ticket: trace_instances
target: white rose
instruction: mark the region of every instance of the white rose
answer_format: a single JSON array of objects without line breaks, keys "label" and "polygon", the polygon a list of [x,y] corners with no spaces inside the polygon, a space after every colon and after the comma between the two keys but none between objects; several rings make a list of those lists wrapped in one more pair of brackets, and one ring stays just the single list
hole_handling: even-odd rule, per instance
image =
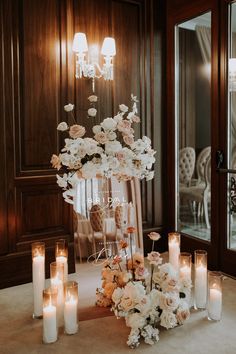
[{"label": "white rose", "polygon": [[57,130],[61,131],[65,131],[69,128],[66,122],[62,122],[57,126]]},{"label": "white rose", "polygon": [[160,325],[166,328],[167,329],[174,328],[177,324],[176,315],[171,312],[167,311],[163,311],[160,317],[161,320]]},{"label": "white rose", "polygon": [[177,308],[179,304],[179,298],[178,294],[174,293],[165,293],[167,294],[162,293],[162,295],[160,298],[160,307],[162,310],[175,311]]},{"label": "white rose", "polygon": [[117,123],[123,119],[123,118],[122,114],[118,113],[115,117],[114,115],[114,118],[113,118]]},{"label": "white rose", "polygon": [[117,304],[120,300],[123,295],[123,288],[118,287],[118,288],[115,289],[112,295],[112,299],[115,304]]},{"label": "white rose", "polygon": [[89,108],[88,111],[88,115],[91,117],[95,117],[97,113],[97,110],[94,108]]},{"label": "white rose", "polygon": [[156,289],[152,289],[152,291],[150,293],[150,297],[152,305],[152,308],[157,308],[155,307],[159,306],[160,302],[161,292]]},{"label": "white rose", "polygon": [[112,118],[106,118],[106,120],[105,118],[101,124],[102,128],[105,130],[115,130],[117,125],[117,122]]},{"label": "white rose", "polygon": [[117,134],[113,131],[107,131],[107,136],[109,140],[115,140],[117,136]]},{"label": "white rose", "polygon": [[94,134],[100,133],[101,131],[101,126],[100,125],[97,125],[93,126],[92,130]]},{"label": "white rose", "polygon": [[151,171],[147,173],[146,176],[146,181],[152,180],[154,177],[154,171]]},{"label": "white rose", "polygon": [[70,104],[65,105],[64,108],[65,111],[68,112],[72,111],[74,108],[74,104],[68,103]]},{"label": "white rose", "polygon": [[186,320],[188,320],[190,316],[190,312],[187,304],[186,304],[184,305],[183,305],[177,309],[176,317],[179,324],[183,324]]},{"label": "white rose", "polygon": [[88,98],[89,101],[92,102],[97,102],[98,98],[96,95],[90,95]]},{"label": "white rose", "polygon": [[126,105],[122,104],[120,104],[119,107],[120,111],[124,112],[124,113],[128,111],[128,107]]},{"label": "white rose", "polygon": [[138,313],[134,313],[132,314],[127,316],[126,319],[126,324],[127,326],[132,328],[135,329],[141,328],[146,324],[146,320],[143,316]]},{"label": "white rose", "polygon": [[107,154],[114,154],[122,149],[122,146],[120,142],[118,141],[110,141],[105,144],[105,150]]}]

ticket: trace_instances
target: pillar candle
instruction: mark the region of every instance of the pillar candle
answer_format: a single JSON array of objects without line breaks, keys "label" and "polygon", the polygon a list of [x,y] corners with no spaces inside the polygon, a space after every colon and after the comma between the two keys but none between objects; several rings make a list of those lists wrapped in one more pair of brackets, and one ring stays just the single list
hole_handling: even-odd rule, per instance
[{"label": "pillar candle", "polygon": [[41,255],[40,255],[33,257],[32,263],[33,262],[32,266],[33,270],[32,269],[33,277],[33,283],[34,303],[34,317],[41,317],[43,313],[43,291],[45,283],[45,257]]},{"label": "pillar candle", "polygon": [[191,280],[191,267],[186,265],[187,266],[180,267],[180,277],[181,277],[186,280]]},{"label": "pillar candle", "polygon": [[210,289],[209,292],[208,311],[208,315],[210,319],[215,320],[220,320],[221,316],[222,306],[222,294],[221,290],[217,289]]},{"label": "pillar candle", "polygon": [[77,307],[78,303],[76,299],[72,296],[66,301],[65,302],[64,310],[64,314],[65,332],[68,334],[75,334],[78,330],[77,311]]},{"label": "pillar candle", "polygon": [[200,265],[195,268],[195,290],[194,294],[195,300],[195,306],[198,308],[204,308],[206,307],[207,297],[207,269],[204,265]]},{"label": "pillar candle", "polygon": [[57,339],[57,324],[56,311],[56,307],[54,306],[50,303],[48,306],[44,307],[43,312],[43,339],[44,343],[52,343],[56,341]]}]

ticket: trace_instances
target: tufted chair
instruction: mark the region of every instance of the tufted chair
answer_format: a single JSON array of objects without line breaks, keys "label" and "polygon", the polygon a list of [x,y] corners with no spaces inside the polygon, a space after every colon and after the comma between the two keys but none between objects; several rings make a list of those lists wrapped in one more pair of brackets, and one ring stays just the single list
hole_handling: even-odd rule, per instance
[{"label": "tufted chair", "polygon": [[180,197],[185,200],[191,201],[192,202],[194,201],[198,203],[203,206],[204,215],[207,228],[209,229],[210,227],[208,212],[208,204],[210,200],[211,192],[211,157],[209,156],[206,162],[204,172],[204,183],[189,187],[184,187],[180,188]]},{"label": "tufted chair", "polygon": [[191,147],[185,147],[179,151],[179,180],[180,186],[189,186],[191,183],[191,181],[193,174],[195,166],[195,150]]},{"label": "tufted chair", "polygon": [[205,169],[206,163],[209,158],[211,154],[211,146],[204,148],[199,154],[197,158],[196,165],[196,170],[198,179],[197,181],[197,185],[203,185],[203,184],[205,181]]}]

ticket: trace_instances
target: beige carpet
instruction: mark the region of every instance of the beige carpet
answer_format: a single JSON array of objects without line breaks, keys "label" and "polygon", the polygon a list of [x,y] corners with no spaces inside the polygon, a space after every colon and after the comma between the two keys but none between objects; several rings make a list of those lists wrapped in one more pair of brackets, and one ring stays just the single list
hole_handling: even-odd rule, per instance
[{"label": "beige carpet", "polygon": [[80,329],[78,335],[68,336],[62,333],[56,343],[48,345],[42,344],[42,320],[32,320],[32,284],[27,284],[16,287],[0,290],[0,354],[55,354],[73,353],[82,354],[118,354],[134,352],[138,354],[152,354],[156,353],[165,354],[236,354],[236,281],[229,278],[224,279],[223,314],[221,322],[209,322],[206,318],[206,312],[192,312],[190,320],[183,326],[168,331],[163,329],[160,334],[160,341],[152,347],[143,343],[133,351],[127,347],[126,342],[129,330],[125,325],[122,319],[118,320],[107,310],[94,307],[96,287],[100,285],[100,268],[90,266],[86,264],[77,264],[77,274],[70,275],[70,279],[74,279],[79,282],[80,304],[79,310],[80,322]]}]

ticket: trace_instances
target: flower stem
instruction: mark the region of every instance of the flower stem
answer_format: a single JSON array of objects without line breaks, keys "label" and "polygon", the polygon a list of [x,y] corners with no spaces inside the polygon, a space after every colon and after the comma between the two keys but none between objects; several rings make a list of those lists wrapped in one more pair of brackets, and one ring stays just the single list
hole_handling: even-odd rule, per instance
[{"label": "flower stem", "polygon": [[129,234],[130,240],[130,252],[131,256],[132,268],[132,275],[134,281],[134,270],[133,261],[132,246],[132,233]]},{"label": "flower stem", "polygon": [[154,250],[154,243],[155,241],[153,239],[152,244],[152,253]]},{"label": "flower stem", "polygon": [[153,276],[154,269],[154,265],[152,263],[151,268],[151,273],[150,286],[150,292],[152,290]]}]

